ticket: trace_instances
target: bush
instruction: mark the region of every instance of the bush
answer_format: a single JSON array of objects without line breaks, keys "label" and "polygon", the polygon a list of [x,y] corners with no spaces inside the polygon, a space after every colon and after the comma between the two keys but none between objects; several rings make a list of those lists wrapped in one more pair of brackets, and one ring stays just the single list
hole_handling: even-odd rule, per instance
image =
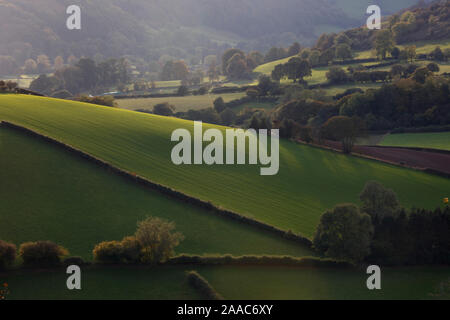
[{"label": "bush", "polygon": [[19,249],[19,254],[22,259],[25,266],[32,267],[48,267],[57,266],[61,265],[62,258],[68,255],[68,250],[50,241],[38,241],[36,242],[28,242],[21,245]]},{"label": "bush", "polygon": [[61,99],[65,99],[69,98],[73,96],[68,90],[61,90],[54,92],[52,95],[52,97]]},{"label": "bush", "polygon": [[112,107],[116,107],[116,104],[113,96],[99,96],[91,97],[85,96],[81,96],[74,99],[77,101],[93,104],[107,106]]},{"label": "bush", "polygon": [[93,252],[94,260],[98,262],[105,263],[120,263],[122,260],[122,247],[120,241],[106,241],[98,244],[94,247]]},{"label": "bush", "polygon": [[140,244],[142,248],[141,263],[154,264],[164,262],[174,254],[174,249],[184,238],[182,234],[178,232],[172,232],[175,228],[175,224],[159,218],[154,217],[150,217],[145,220],[138,223],[138,228],[135,234],[136,239]]},{"label": "bush", "polygon": [[184,96],[188,94],[188,87],[183,85],[182,85],[178,88],[177,93],[177,95],[180,96]]},{"label": "bush", "polygon": [[174,106],[169,104],[170,103],[164,102],[166,103],[161,103],[154,106],[153,111],[154,114],[165,116],[172,116],[174,112],[175,108]]},{"label": "bush", "polygon": [[215,290],[208,282],[207,280],[200,275],[195,271],[189,271],[191,272],[187,272],[187,277],[189,284],[199,291],[206,299],[211,300],[223,300],[223,297],[218,293]]},{"label": "bush", "polygon": [[0,270],[12,265],[16,258],[16,253],[17,249],[15,245],[4,241],[0,239]]}]

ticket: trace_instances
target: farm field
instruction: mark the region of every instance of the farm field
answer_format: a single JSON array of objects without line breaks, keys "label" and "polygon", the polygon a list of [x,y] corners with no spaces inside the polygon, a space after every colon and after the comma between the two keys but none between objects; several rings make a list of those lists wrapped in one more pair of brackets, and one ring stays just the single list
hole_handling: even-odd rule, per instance
[{"label": "farm field", "polygon": [[280,299],[287,300],[308,299],[335,299],[339,300],[354,299],[358,300],[395,299],[434,299],[429,294],[435,292],[435,287],[442,281],[449,279],[450,271],[449,267],[407,268],[383,268],[382,289],[373,291],[367,290],[366,284],[367,276],[364,270],[354,270],[318,268],[271,267],[258,266],[219,266],[214,268],[200,267],[195,269],[226,299],[247,299],[251,300]]},{"label": "farm field", "polygon": [[193,96],[175,97],[153,98],[122,99],[117,99],[116,101],[120,108],[131,110],[143,109],[151,111],[156,104],[167,102],[175,106],[175,112],[184,112],[194,108],[195,110],[213,107],[214,100],[221,96],[225,102],[227,102],[247,96],[245,92],[239,92],[241,93],[213,94]]},{"label": "farm field", "polygon": [[412,133],[392,134],[386,135],[384,139],[380,143],[381,146],[388,146],[411,147],[421,147],[426,148],[446,150],[450,151],[450,132],[441,132],[437,133]]},{"label": "farm field", "polygon": [[12,292],[7,299],[105,299],[197,299],[202,298],[197,291],[188,285],[185,276],[185,270],[196,270],[226,299],[264,300],[331,299],[343,300],[347,299],[366,300],[391,299],[409,299],[413,300],[434,299],[448,299],[448,296],[433,296],[439,284],[449,278],[450,271],[449,267],[435,267],[383,268],[382,290],[369,291],[366,287],[367,276],[365,270],[347,269],[278,267],[273,266],[189,266],[139,267],[124,266],[120,267],[106,267],[98,266],[89,268],[83,271],[82,290],[68,291],[65,286],[66,278],[65,270],[38,272],[17,271],[0,277],[0,281],[7,281]]},{"label": "farm field", "polygon": [[[397,192],[402,205],[409,207],[435,208],[446,195],[450,186],[450,180],[416,171],[335,153],[282,140],[280,144],[280,170],[277,176],[260,176],[259,166],[240,165],[206,166],[175,166],[170,159],[171,148],[175,145],[169,141],[173,129],[184,128],[193,131],[193,125],[191,121],[145,114],[130,111],[55,99],[16,95],[1,95],[0,100],[0,119],[13,122],[57,139],[105,160],[116,166],[143,176],[151,180],[220,206],[276,226],[283,229],[302,233],[308,237],[312,236],[321,214],[338,203],[358,201],[358,195],[367,181],[376,180]],[[216,125],[204,125],[204,129],[211,128],[226,129]]]},{"label": "farm field", "polygon": [[82,290],[67,290],[66,284],[67,276],[64,269],[40,272],[24,271],[11,272],[4,276],[0,275],[0,281],[8,283],[10,290],[9,300],[83,300],[87,299],[92,300],[166,300],[171,299],[190,300],[204,298],[186,282],[185,267],[159,267],[155,268],[143,267],[105,267],[97,266],[83,271]]},{"label": "farm field", "polygon": [[[283,239],[279,236],[236,221],[219,216],[213,212],[199,208],[166,196],[111,173],[104,169],[43,140],[9,128],[0,127],[0,214],[0,232],[2,239],[10,241],[18,245],[26,241],[51,240],[66,247],[72,255],[81,256],[87,260],[92,260],[92,250],[98,242],[110,240],[119,240],[126,236],[134,234],[137,222],[149,216],[156,216],[175,222],[178,230],[186,237],[176,249],[177,253],[202,254],[272,254],[302,256],[314,254],[311,250],[294,242]],[[67,230],[79,230],[74,233]]]},{"label": "farm field", "polygon": [[[401,45],[397,45],[400,49],[404,49],[406,47],[411,45],[415,45],[416,47],[416,53],[419,54],[425,54],[429,53],[435,49],[438,45],[442,50],[449,49],[450,47],[450,40],[444,40],[442,41],[424,41],[405,44]],[[357,53],[355,58],[360,59],[374,58],[376,56],[372,50],[369,50],[365,51],[361,51]]]}]

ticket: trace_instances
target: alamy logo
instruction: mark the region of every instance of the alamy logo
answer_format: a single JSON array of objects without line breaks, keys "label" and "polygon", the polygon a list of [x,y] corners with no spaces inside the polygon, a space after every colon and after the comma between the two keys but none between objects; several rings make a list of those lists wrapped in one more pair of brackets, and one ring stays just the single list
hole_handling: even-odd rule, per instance
[{"label": "alamy logo", "polygon": [[[230,165],[236,164],[241,165],[246,164],[248,159],[248,164],[255,165],[260,164],[267,167],[260,168],[260,175],[276,175],[279,170],[279,129],[274,129],[270,130],[270,156],[268,151],[269,145],[268,130],[264,129],[259,129],[259,136],[256,130],[252,129],[245,130],[241,129],[226,129],[225,142],[222,131],[215,129],[209,129],[203,132],[203,126],[201,121],[194,121],[194,136],[192,144],[191,132],[185,129],[178,129],[174,130],[171,136],[171,141],[179,143],[173,147],[171,154],[172,162],[176,165],[189,165],[194,164],[221,165],[225,164]],[[210,142],[204,149],[204,142]]]},{"label": "alamy logo", "polygon": [[71,16],[67,17],[66,25],[69,30],[81,30],[81,10],[79,6],[75,5],[71,5],[67,8],[66,13]]},{"label": "alamy logo", "polygon": [[381,28],[381,8],[377,5],[372,5],[367,8],[367,14],[371,14],[371,15],[367,20],[367,28],[370,30],[375,30],[373,29],[380,30]]}]

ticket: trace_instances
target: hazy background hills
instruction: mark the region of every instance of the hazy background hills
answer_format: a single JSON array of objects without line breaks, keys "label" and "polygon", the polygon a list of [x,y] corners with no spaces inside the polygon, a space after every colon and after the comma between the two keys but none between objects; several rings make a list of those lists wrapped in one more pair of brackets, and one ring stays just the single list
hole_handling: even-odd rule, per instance
[{"label": "hazy background hills", "polygon": [[[162,57],[191,60],[198,59],[210,54],[219,54],[232,45],[247,50],[258,50],[265,51],[274,46],[286,46],[297,40],[303,45],[311,45],[322,32],[337,31],[362,25],[366,19],[365,11],[369,3],[377,2],[386,15],[415,4],[417,0],[376,1],[354,0],[159,0],[0,0],[0,20],[2,24],[0,31],[0,55],[13,56],[19,65],[30,58],[34,58],[43,53],[52,59],[60,55],[66,59],[71,55],[96,57],[117,57],[126,55],[154,62]],[[79,4],[82,9],[82,31],[68,31],[65,26],[67,17],[65,10],[69,4]]]}]

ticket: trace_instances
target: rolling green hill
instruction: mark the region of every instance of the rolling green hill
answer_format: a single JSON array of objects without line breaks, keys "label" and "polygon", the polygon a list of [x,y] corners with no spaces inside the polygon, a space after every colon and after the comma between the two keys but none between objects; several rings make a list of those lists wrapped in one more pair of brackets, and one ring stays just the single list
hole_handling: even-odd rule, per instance
[{"label": "rolling green hill", "polygon": [[108,172],[108,171],[47,142],[9,128],[0,127],[0,231],[0,238],[14,243],[18,245],[26,241],[51,240],[69,249],[70,253],[91,260],[92,250],[97,243],[108,240],[120,240],[125,236],[134,234],[137,221],[143,220],[147,216],[157,216],[175,222],[178,230],[186,237],[177,249],[177,253],[201,254],[282,254],[300,256],[314,254],[305,247],[254,227],[221,217],[213,212],[192,206],[143,187],[133,182]]},{"label": "rolling green hill", "polygon": [[[259,166],[239,165],[205,166],[176,166],[171,162],[170,155],[174,143],[170,142],[172,130],[179,128],[193,129],[193,122],[184,120],[137,113],[130,111],[61,100],[20,95],[0,95],[0,119],[13,122],[57,139],[107,161],[114,165],[190,195],[284,229],[302,233],[311,238],[322,213],[336,204],[344,202],[357,202],[359,193],[368,180],[377,180],[398,193],[401,203],[405,206],[435,208],[450,189],[450,180],[416,171],[322,150],[285,141],[280,141],[280,170],[277,176],[259,176]],[[214,127],[222,130],[225,128],[212,125],[204,125],[204,129]]]},{"label": "rolling green hill", "polygon": [[441,132],[437,133],[415,133],[393,134],[386,135],[379,145],[386,146],[416,147],[428,148],[446,150],[450,151],[450,132]]}]

